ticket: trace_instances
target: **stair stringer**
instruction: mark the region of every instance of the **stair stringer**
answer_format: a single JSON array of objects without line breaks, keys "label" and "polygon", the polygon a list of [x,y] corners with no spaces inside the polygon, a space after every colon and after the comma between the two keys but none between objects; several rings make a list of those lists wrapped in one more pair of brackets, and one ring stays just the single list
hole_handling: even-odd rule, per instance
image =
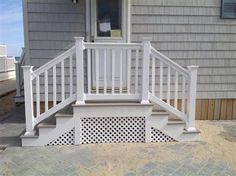
[{"label": "stair stringer", "polygon": [[22,136],[22,146],[45,146],[49,144],[51,142],[57,139],[65,133],[71,130],[75,127],[74,123],[74,119],[72,116],[71,118],[60,116],[61,117],[56,117],[56,126],[54,127],[39,127],[39,135],[37,136]]}]

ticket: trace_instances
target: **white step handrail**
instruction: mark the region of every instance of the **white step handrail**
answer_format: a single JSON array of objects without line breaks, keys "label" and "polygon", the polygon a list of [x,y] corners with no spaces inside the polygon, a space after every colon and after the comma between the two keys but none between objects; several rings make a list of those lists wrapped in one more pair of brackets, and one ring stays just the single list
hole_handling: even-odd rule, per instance
[{"label": "white step handrail", "polygon": [[[144,43],[143,68],[143,95],[142,102],[147,104],[147,99],[157,104],[166,110],[173,114],[177,116],[186,122],[186,129],[189,131],[196,131],[195,124],[196,98],[197,76],[197,66],[189,66],[187,70],[170,59],[166,56],[159,52],[151,46],[150,40],[147,39]],[[179,106],[181,103],[181,107]]]},{"label": "white step handrail", "polygon": [[[35,131],[34,129],[36,125],[45,119],[49,117],[58,111],[71,103],[76,100],[76,94],[73,88],[73,71],[74,67],[73,60],[75,53],[75,46],[71,47],[71,48],[34,71],[32,66],[23,66],[24,78],[24,85],[25,105],[26,127],[26,131],[25,135],[34,135]],[[69,88],[70,87],[69,95],[66,95],[65,90],[65,75],[66,77],[65,69],[66,69],[65,65],[66,61],[69,65],[69,71],[68,75],[70,80]],[[53,104],[51,105],[49,104],[50,100],[49,83],[49,78],[53,78],[52,85],[53,89],[52,96],[52,100]],[[60,70],[61,79],[62,80],[58,81],[57,71]],[[41,103],[44,102],[44,106],[45,108],[44,112],[41,112]],[[62,87],[58,90],[58,86]],[[33,87],[35,86],[35,92],[33,88]],[[50,71],[53,73],[50,75]],[[62,97],[59,99],[58,97]]]}]

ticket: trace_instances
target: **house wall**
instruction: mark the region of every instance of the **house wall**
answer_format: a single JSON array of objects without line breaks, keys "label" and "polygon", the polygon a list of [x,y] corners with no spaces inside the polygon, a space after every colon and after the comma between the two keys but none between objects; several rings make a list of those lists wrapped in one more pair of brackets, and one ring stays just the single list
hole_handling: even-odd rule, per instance
[{"label": "house wall", "polygon": [[152,39],[152,44],[155,48],[169,57],[182,66],[195,65],[199,65],[198,80],[198,90],[197,97],[200,99],[236,98],[236,19],[221,19],[220,16],[221,0],[144,0],[132,0],[132,42],[140,42],[144,36],[151,37]]},{"label": "house wall", "polygon": [[54,58],[58,55],[71,47],[74,43],[74,36],[85,36],[85,0],[79,0],[78,4],[74,4],[69,0],[25,0],[26,3],[28,32],[29,50],[30,64],[36,67],[39,67],[50,60]]}]

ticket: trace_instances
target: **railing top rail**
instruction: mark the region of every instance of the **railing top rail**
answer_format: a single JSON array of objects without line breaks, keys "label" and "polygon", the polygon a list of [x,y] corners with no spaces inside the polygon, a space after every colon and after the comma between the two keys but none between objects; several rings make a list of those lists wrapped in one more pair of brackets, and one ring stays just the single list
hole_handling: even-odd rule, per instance
[{"label": "railing top rail", "polygon": [[190,74],[188,70],[184,69],[184,68],[173,61],[166,56],[159,52],[153,47],[151,47],[151,51],[153,55],[154,53],[154,57],[155,56],[164,63],[175,69],[180,73],[182,74],[187,78],[191,77],[190,76]]},{"label": "railing top rail", "polygon": [[112,48],[116,49],[117,48],[122,48],[137,49],[141,49],[142,45],[141,43],[98,43],[100,42],[93,43],[89,42],[85,42],[85,44],[84,42],[85,48],[91,49],[96,48],[109,48],[113,49]]},{"label": "railing top rail", "polygon": [[47,70],[51,68],[62,61],[68,57],[73,53],[75,52],[75,46],[72,47],[63,53],[47,63],[34,71],[33,78],[31,79],[33,79],[37,76],[41,74]]}]

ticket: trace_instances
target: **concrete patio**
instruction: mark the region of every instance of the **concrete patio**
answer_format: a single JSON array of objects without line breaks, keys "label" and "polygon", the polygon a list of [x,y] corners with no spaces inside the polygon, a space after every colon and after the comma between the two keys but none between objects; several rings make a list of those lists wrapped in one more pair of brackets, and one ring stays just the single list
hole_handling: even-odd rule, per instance
[{"label": "concrete patio", "polygon": [[209,176],[213,175],[218,176],[232,176],[236,175],[236,121],[223,121],[219,122],[215,121],[198,121],[197,126],[201,132],[200,137],[200,141],[196,142],[176,143],[125,144],[101,144],[93,145],[71,146],[41,147],[21,147],[19,136],[24,129],[24,105],[13,108],[9,113],[5,114],[3,119],[0,123],[0,175],[3,176],[42,176],[48,175],[65,176],[70,176],[74,175],[85,176],[102,176],[106,175],[123,176],[139,176],[143,175],[147,176],[168,175],[195,176],[204,175]]}]

